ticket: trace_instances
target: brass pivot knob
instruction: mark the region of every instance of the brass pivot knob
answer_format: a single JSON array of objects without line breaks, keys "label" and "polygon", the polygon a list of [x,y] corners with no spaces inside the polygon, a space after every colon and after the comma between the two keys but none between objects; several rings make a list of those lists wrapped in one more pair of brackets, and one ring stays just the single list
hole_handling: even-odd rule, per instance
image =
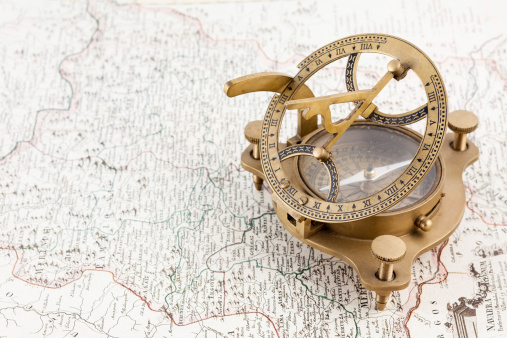
[{"label": "brass pivot knob", "polygon": [[331,156],[331,153],[324,148],[319,146],[318,146],[314,148],[313,153],[313,157],[322,162],[324,162],[328,160]]},{"label": "brass pivot knob", "polygon": [[[390,281],[394,279],[394,264],[402,260],[406,253],[406,246],[403,240],[395,236],[389,235],[383,235],[378,237],[377,237],[372,241],[371,250],[374,257],[380,261],[380,265],[377,274],[377,278],[383,281]],[[380,310],[384,310],[389,299],[390,292],[386,294],[381,294],[377,293],[376,298],[377,308]]]},{"label": "brass pivot knob", "polygon": [[[260,144],[261,131],[263,122],[261,119],[257,121],[252,121],[247,124],[244,131],[245,137],[253,146],[253,149],[251,153],[252,158],[257,159],[255,160],[260,160],[260,148],[259,144]],[[256,190],[262,190],[263,179],[256,175],[253,175],[253,180]]]},{"label": "brass pivot knob", "polygon": [[397,80],[401,80],[406,74],[406,70],[403,66],[399,60],[391,60],[388,64],[388,71],[392,73],[394,78]]},{"label": "brass pivot knob", "polygon": [[455,133],[454,140],[452,146],[454,150],[459,151],[465,151],[467,148],[467,134],[476,130],[478,124],[478,120],[477,116],[473,113],[469,111],[463,110],[459,110],[453,112],[449,114],[448,119],[448,127]]},{"label": "brass pivot knob", "polygon": [[418,228],[425,232],[429,232],[433,228],[433,224],[432,220],[425,215],[421,215],[416,219],[415,224]]}]

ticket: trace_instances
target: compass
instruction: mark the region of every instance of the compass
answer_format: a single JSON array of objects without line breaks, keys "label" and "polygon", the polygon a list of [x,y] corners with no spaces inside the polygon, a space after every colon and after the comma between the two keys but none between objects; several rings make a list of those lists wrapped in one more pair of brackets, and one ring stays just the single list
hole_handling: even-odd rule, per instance
[{"label": "compass", "polygon": [[[250,122],[245,129],[245,137],[252,143],[243,153],[241,159],[243,168],[252,173],[255,187],[260,190],[267,181],[277,215],[286,230],[308,245],[344,260],[355,269],[364,287],[376,293],[377,308],[382,311],[388,303],[390,292],[406,288],[410,282],[412,262],[420,255],[446,240],[459,225],[465,209],[465,190],[462,180],[463,170],[478,158],[478,148],[465,136],[477,128],[478,120],[472,112],[458,111],[448,114],[447,96],[442,78],[435,65],[419,48],[402,39],[384,34],[363,34],[340,39],[319,49],[300,62],[297,73],[293,76],[276,73],[260,73],[244,76],[226,83],[224,90],[229,97],[256,91],[276,92],[269,104],[263,120]],[[399,114],[393,114],[376,105],[374,100],[390,82],[404,80],[410,71],[416,75],[424,89],[424,104]],[[306,83],[315,74],[334,62],[346,57],[345,84],[347,91],[330,95],[316,97]],[[390,59],[384,66],[385,74],[370,88],[360,89],[356,83],[360,56],[367,53],[381,54]],[[296,110],[297,124],[294,136],[286,140],[280,139],[282,123],[290,110]],[[333,121],[331,105],[352,104],[353,108],[347,116]],[[409,127],[420,120],[425,132],[419,133]],[[454,132],[446,134],[447,126]]]}]

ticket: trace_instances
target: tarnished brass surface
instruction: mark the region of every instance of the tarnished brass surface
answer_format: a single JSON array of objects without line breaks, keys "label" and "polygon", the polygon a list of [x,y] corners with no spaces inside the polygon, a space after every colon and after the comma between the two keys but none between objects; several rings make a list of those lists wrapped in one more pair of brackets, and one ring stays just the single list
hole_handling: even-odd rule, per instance
[{"label": "tarnished brass surface", "polygon": [[[306,244],[343,260],[355,269],[364,287],[376,293],[377,309],[384,310],[392,291],[404,289],[410,284],[412,264],[417,257],[446,240],[459,225],[465,209],[465,190],[461,176],[466,167],[478,159],[478,148],[466,138],[466,134],[476,129],[478,122],[474,114],[466,111],[453,112],[447,124],[454,133],[445,134],[447,123],[447,97],[438,71],[429,58],[416,47],[399,38],[380,34],[363,34],[336,41],[318,50],[299,64],[299,73],[292,77],[277,73],[259,73],[241,77],[226,83],[224,90],[229,97],[257,91],[270,91],[275,93],[263,120],[250,123],[245,130],[245,136],[252,144],[242,153],[241,162],[243,168],[253,174],[255,187],[261,190],[263,180],[267,180],[276,213],[286,230]],[[395,181],[380,191],[369,185],[376,176],[375,168],[369,167],[358,173],[365,178],[357,189],[371,196],[356,201],[336,202],[340,170],[333,161],[331,147],[351,125],[385,128],[411,138],[421,144],[416,154],[404,171]],[[382,113],[372,101],[391,79],[402,80],[410,69],[414,71],[423,83],[428,102],[416,109],[397,115]],[[345,56],[349,56],[346,73],[346,84],[348,92],[315,98],[311,90],[304,84],[307,79],[327,64]],[[356,80],[357,62],[362,52],[380,53],[393,57],[387,66],[387,72],[371,90],[358,90]],[[325,166],[330,176],[329,196],[322,196],[301,174],[301,159],[303,155],[312,156]],[[433,165],[436,170],[436,179],[426,194],[413,203],[392,211],[391,207],[406,197],[422,180]],[[282,120],[286,109],[298,109],[297,132],[282,144],[278,138]],[[349,116],[336,122],[331,121],[330,104],[352,102],[356,105]],[[403,126],[423,119],[427,119],[425,132],[421,135]],[[330,133],[323,146],[313,145],[314,140],[321,139],[322,133]],[[317,127],[317,115],[323,116],[323,126]],[[360,115],[367,120],[358,120]],[[381,173],[383,167],[376,167]]]}]

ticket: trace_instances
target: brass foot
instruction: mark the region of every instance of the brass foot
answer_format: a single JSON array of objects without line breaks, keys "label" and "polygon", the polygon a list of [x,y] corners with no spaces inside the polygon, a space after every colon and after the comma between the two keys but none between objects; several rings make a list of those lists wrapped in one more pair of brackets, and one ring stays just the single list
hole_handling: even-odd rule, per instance
[{"label": "brass foot", "polygon": [[378,311],[382,311],[385,309],[388,302],[389,301],[390,293],[386,295],[381,295],[377,293],[376,296],[376,303]]},{"label": "brass foot", "polygon": [[256,190],[259,190],[259,192],[262,188],[263,183],[263,179],[256,175],[253,175],[253,180]]},{"label": "brass foot", "polygon": [[[404,257],[406,253],[406,246],[405,242],[396,236],[388,235],[382,235],[377,237],[372,241],[371,250],[372,254],[380,263],[377,274],[377,278],[382,281],[391,281],[395,278],[394,269],[394,264],[401,261]],[[380,311],[384,310],[389,300],[391,292],[390,291],[376,292],[376,299],[377,309]]]}]

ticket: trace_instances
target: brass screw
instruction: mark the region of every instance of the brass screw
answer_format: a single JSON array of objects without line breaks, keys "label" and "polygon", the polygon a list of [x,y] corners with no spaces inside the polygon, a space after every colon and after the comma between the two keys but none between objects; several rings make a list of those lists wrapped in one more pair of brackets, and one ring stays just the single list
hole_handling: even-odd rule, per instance
[{"label": "brass screw", "polygon": [[427,232],[431,230],[433,226],[433,224],[432,220],[425,215],[421,215],[416,219],[415,224],[418,228],[425,232]]},{"label": "brass screw", "polygon": [[301,205],[305,205],[308,201],[308,197],[304,196],[303,196],[299,198],[299,202]]},{"label": "brass screw", "polygon": [[[245,137],[249,142],[253,144],[253,148],[251,156],[256,160],[260,160],[260,145],[259,147],[260,140],[263,121],[259,120],[257,121],[252,121],[247,124],[244,131]],[[256,190],[262,190],[263,179],[257,175],[253,175],[253,180]]]},{"label": "brass screw", "polygon": [[[373,239],[371,246],[371,251],[374,257],[380,261],[380,264],[377,276],[381,281],[390,281],[394,279],[394,264],[402,260],[406,253],[406,246],[403,240],[395,236],[389,235],[382,235]],[[376,297],[377,306],[379,310],[385,309],[387,303],[390,295],[381,295],[377,294]]]},{"label": "brass screw", "polygon": [[280,183],[281,188],[284,189],[288,189],[290,187],[290,183],[287,179],[283,179]]},{"label": "brass screw", "polygon": [[459,110],[453,112],[448,115],[448,127],[455,133],[454,140],[452,146],[454,150],[459,151],[465,151],[467,148],[467,134],[476,130],[478,124],[478,120],[477,116],[473,113],[469,111],[463,110]]}]

